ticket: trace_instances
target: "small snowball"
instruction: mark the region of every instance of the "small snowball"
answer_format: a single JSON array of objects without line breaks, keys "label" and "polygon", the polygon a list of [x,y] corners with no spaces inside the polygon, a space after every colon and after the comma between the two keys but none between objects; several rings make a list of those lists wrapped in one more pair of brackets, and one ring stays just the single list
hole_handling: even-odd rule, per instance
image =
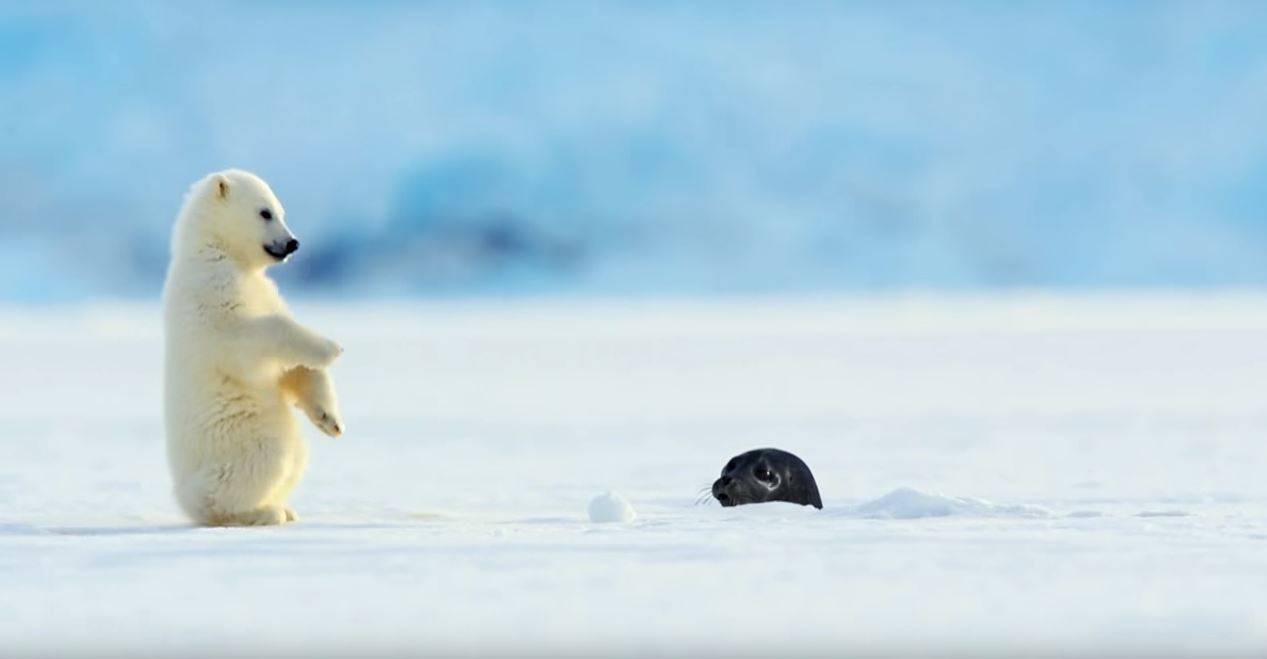
[{"label": "small snowball", "polygon": [[629,522],[636,518],[636,513],[631,504],[617,493],[610,491],[604,494],[596,496],[590,501],[588,510],[591,521],[596,523],[619,522]]}]

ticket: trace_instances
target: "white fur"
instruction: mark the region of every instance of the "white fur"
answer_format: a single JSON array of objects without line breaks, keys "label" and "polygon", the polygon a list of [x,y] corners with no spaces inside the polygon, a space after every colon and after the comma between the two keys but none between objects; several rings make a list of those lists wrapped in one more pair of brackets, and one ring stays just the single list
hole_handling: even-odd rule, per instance
[{"label": "white fur", "polygon": [[[275,524],[296,519],[285,503],[307,467],[307,449],[290,406],[298,406],[323,432],[337,437],[342,431],[333,384],[326,368],[343,352],[338,345],[295,322],[265,268],[278,262],[263,247],[293,238],[284,222],[284,210],[266,183],[251,173],[231,170],[211,174],[194,185],[188,193],[173,232],[172,257],[164,292],[166,339],[165,409],[168,455],[177,501],[194,522],[205,525],[242,525]],[[274,215],[270,222],[260,217],[264,208]]]}]

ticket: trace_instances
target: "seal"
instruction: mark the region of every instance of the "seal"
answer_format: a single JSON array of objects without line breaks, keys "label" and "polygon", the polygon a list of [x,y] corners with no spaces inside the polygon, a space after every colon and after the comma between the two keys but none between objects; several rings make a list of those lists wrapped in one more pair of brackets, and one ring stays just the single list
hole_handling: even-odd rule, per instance
[{"label": "seal", "polygon": [[720,478],[712,485],[712,495],[724,507],[773,501],[781,501],[813,506],[818,509],[823,508],[816,482],[808,466],[794,454],[776,448],[764,448],[747,451],[733,458],[723,467]]}]

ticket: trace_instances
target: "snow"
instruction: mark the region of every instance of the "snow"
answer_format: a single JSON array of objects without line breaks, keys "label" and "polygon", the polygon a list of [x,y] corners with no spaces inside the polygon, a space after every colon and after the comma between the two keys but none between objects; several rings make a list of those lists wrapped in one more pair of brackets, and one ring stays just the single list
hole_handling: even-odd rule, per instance
[{"label": "snow", "polygon": [[627,522],[633,521],[636,517],[636,511],[630,503],[616,492],[610,492],[594,497],[590,502],[588,509],[590,520],[596,523]]},{"label": "snow", "polygon": [[[1246,294],[1065,297],[1000,296],[297,305],[296,313],[346,346],[336,372],[350,433],[336,440],[312,432],[312,465],[294,500],[298,524],[266,529],[195,529],[184,524],[169,495],[162,444],[160,324],[155,306],[109,304],[0,312],[0,654],[269,654],[629,655],[668,652],[730,656],[867,653],[1261,656],[1267,645],[1267,405],[1267,297]],[[730,457],[756,445],[791,449],[812,467],[824,497],[824,511],[784,503],[727,508],[693,503]],[[618,491],[639,510],[629,523],[596,525],[584,511],[596,492]]]},{"label": "snow", "polygon": [[1051,513],[1041,508],[1030,506],[1002,506],[978,499],[923,492],[913,488],[905,487],[895,490],[877,499],[863,503],[852,508],[851,513],[865,517],[904,519],[951,516],[963,516],[994,517],[998,516],[1047,517]]}]

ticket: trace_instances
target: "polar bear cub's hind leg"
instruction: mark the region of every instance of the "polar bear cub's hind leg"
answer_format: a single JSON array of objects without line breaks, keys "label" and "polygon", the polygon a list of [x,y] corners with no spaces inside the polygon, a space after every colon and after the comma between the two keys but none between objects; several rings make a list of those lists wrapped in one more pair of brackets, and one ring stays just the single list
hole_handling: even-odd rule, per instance
[{"label": "polar bear cub's hind leg", "polygon": [[181,483],[175,491],[178,501],[187,514],[198,524],[209,526],[252,526],[281,524],[295,519],[294,513],[277,502],[284,501],[296,484],[301,473],[286,473],[296,467],[302,470],[303,465],[285,464],[290,453],[281,451],[267,451],[242,461],[213,468],[202,468]]}]

